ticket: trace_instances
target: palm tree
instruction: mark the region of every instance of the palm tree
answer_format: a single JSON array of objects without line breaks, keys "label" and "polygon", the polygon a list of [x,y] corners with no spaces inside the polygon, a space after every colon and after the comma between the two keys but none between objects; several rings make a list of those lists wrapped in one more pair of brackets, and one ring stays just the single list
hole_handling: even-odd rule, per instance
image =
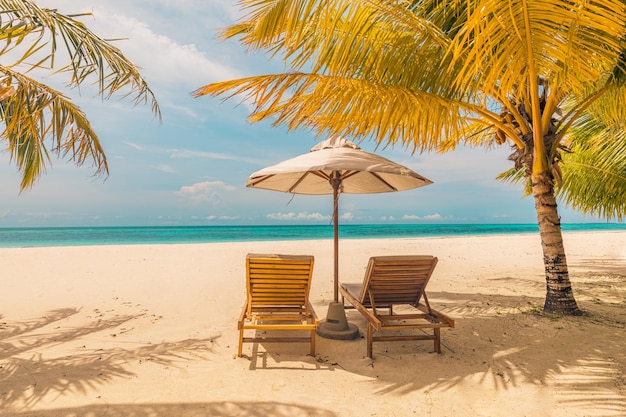
[{"label": "palm tree", "polygon": [[[410,1],[360,0],[243,0],[239,3],[249,12],[241,22],[223,30],[223,38],[237,37],[250,50],[265,50],[284,60],[292,72],[259,76],[210,84],[195,91],[193,95],[238,95],[257,104],[250,118],[251,122],[273,117],[275,125],[315,130],[318,134],[337,133],[388,144],[401,144],[412,151],[450,151],[462,143],[484,147],[512,146],[515,170],[527,180],[534,199],[544,257],[547,290],[544,313],[580,314],[570,283],[556,199],[556,189],[567,193],[566,204],[583,200],[587,190],[575,186],[563,187],[562,152],[585,152],[578,145],[568,149],[568,133],[594,102],[603,97],[609,110],[622,105],[626,96],[626,8],[623,1],[553,0],[434,0]],[[626,200],[613,193],[614,198],[596,199],[595,204],[577,207],[622,220],[626,207]],[[608,133],[599,143],[609,148],[616,138]],[[620,185],[623,195],[623,177],[611,177]],[[604,157],[615,160],[605,149]]]},{"label": "palm tree", "polygon": [[[150,102],[154,114],[160,118],[160,112],[155,97],[135,65],[124,56],[121,51],[92,32],[76,18],[85,15],[63,15],[56,10],[41,8],[32,0],[0,0],[0,43],[4,42],[0,55],[3,61],[0,65],[0,120],[4,125],[4,130],[0,139],[8,142],[7,149],[22,175],[21,190],[31,188],[44,171],[52,154],[67,158],[80,165],[91,159],[95,167],[95,175],[108,174],[107,160],[98,137],[92,128],[85,114],[62,93],[36,80],[34,74],[44,72],[48,74],[68,74],[70,87],[78,87],[86,81],[95,80],[100,95],[107,99],[126,88],[131,90],[124,94],[133,97],[135,104]],[[59,59],[66,59],[67,63],[58,66]]]}]

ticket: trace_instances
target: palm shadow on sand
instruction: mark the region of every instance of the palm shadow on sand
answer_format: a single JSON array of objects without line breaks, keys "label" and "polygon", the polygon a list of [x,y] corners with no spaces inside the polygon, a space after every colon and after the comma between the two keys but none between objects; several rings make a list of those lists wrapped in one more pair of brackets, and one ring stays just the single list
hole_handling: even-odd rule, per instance
[{"label": "palm shadow on sand", "polygon": [[129,362],[148,362],[164,365],[177,366],[176,362],[195,359],[211,352],[217,337],[206,339],[192,339],[157,344],[147,343],[132,348],[110,347],[96,349],[79,346],[71,356],[45,357],[39,352],[70,342],[80,344],[82,336],[104,331],[111,338],[127,330],[130,323],[146,316],[145,314],[129,315],[116,315],[108,318],[103,314],[77,326],[69,326],[67,320],[79,314],[80,309],[67,308],[50,311],[40,318],[11,323],[3,322],[0,326],[0,409],[7,410],[17,403],[30,407],[47,395],[66,395],[74,393],[83,393],[102,385],[112,383],[117,379],[133,377],[133,373],[126,368]]},{"label": "palm shadow on sand", "polygon": [[[293,404],[277,402],[205,402],[200,403],[148,404],[111,404],[93,405],[81,407],[46,410],[37,412],[36,417],[90,417],[94,416],[121,417],[174,417],[223,416],[256,417],[338,417],[335,413],[328,410]],[[10,414],[11,417],[33,417],[32,412]]]}]

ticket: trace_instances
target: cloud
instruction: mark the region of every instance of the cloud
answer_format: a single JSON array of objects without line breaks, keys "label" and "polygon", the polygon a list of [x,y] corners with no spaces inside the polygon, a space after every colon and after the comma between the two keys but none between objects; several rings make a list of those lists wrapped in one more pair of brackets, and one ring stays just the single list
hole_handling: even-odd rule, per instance
[{"label": "cloud", "polygon": [[348,212],[345,213],[339,216],[340,220],[346,220],[350,221],[354,219],[354,215],[352,213]]},{"label": "cloud", "polygon": [[330,221],[332,217],[327,215],[323,215],[317,212],[315,213],[302,212],[298,213],[291,212],[287,213],[282,213],[272,213],[265,216],[268,218],[274,220],[286,220],[290,221],[299,220],[307,220],[326,221]]},{"label": "cloud", "polygon": [[158,165],[155,165],[151,167],[159,171],[161,171],[167,173],[175,173],[176,171],[174,168],[168,165],[162,164]]},{"label": "cloud", "polygon": [[223,215],[225,216],[220,216],[219,219],[222,220],[236,220],[240,218],[236,216],[227,216]]},{"label": "cloud", "polygon": [[164,83],[174,86],[186,85],[197,86],[210,82],[231,78],[239,74],[238,70],[229,67],[209,58],[192,43],[182,44],[167,36],[155,33],[146,23],[136,18],[122,15],[102,9],[94,10],[95,22],[89,22],[96,32],[108,34],[113,27],[116,32],[110,36],[129,38],[127,40],[114,42],[122,51],[142,68],[142,72],[150,82]]},{"label": "cloud", "polygon": [[125,141],[121,143],[123,143],[133,148],[138,151],[143,151],[145,148],[142,146],[138,144],[131,142]]},{"label": "cloud", "polygon": [[426,216],[410,215],[404,215],[402,216],[402,220],[442,220],[443,218],[440,214],[436,213],[435,214],[425,215]]},{"label": "cloud", "polygon": [[179,196],[196,203],[208,203],[215,204],[220,201],[220,194],[223,192],[235,191],[236,187],[228,185],[221,181],[204,181],[188,186],[183,186],[175,193]]},{"label": "cloud", "polygon": [[235,155],[224,153],[209,152],[203,151],[198,151],[183,149],[171,149],[166,151],[170,154],[170,158],[175,159],[192,158],[199,159],[222,160],[230,160],[246,162],[251,163],[258,164],[258,160],[250,158],[243,158]]}]

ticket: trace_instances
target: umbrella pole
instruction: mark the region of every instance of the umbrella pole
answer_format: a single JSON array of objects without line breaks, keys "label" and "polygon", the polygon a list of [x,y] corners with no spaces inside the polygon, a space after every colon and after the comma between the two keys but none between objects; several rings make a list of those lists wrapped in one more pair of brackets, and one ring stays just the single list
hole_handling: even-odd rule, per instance
[{"label": "umbrella pole", "polygon": [[325,338],[340,340],[352,340],[358,338],[360,334],[357,326],[348,322],[345,312],[343,302],[338,302],[338,255],[338,207],[339,191],[342,183],[340,172],[334,170],[330,178],[330,182],[333,188],[333,215],[334,237],[334,301],[329,304],[326,320],[320,323],[317,330],[318,335]]},{"label": "umbrella pole", "polygon": [[338,259],[339,254],[338,233],[338,187],[334,187],[333,191],[334,205],[333,213],[334,231],[334,301],[338,303],[338,272],[339,268]]}]

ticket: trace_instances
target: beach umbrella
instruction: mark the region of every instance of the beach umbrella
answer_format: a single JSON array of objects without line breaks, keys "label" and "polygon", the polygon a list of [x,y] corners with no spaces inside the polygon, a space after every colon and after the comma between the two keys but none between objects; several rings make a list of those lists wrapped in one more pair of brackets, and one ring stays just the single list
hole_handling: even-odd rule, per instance
[{"label": "beach umbrella", "polygon": [[321,142],[312,148],[309,152],[253,173],[249,178],[246,185],[248,187],[298,194],[316,195],[333,194],[334,258],[334,303],[338,302],[338,202],[340,193],[353,194],[367,194],[391,192],[407,190],[431,184],[432,182],[409,168],[391,161],[379,155],[364,151],[354,143],[336,135]]}]

